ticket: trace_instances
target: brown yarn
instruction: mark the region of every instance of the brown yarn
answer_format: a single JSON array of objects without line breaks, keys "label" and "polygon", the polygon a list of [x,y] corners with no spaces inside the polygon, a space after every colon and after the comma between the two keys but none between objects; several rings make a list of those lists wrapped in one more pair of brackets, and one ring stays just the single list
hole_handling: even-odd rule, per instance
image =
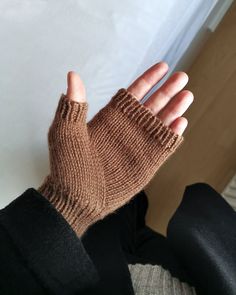
[{"label": "brown yarn", "polygon": [[80,103],[70,100],[62,93],[53,122],[49,130],[48,137],[51,173],[46,178],[38,190],[41,194],[47,198],[64,217],[80,237],[90,225],[117,209],[127,202],[147,184],[158,169],[177,148],[183,142],[183,137],[176,134],[159,119],[155,116],[132,95],[126,89],[122,88],[115,94],[107,105],[97,113],[93,119],[86,124],[86,117],[88,106],[87,102]]}]

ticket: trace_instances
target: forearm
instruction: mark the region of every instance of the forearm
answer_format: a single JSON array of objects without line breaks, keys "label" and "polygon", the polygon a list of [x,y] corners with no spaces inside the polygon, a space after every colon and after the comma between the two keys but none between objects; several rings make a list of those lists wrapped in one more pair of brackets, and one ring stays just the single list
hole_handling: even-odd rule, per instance
[{"label": "forearm", "polygon": [[20,196],[6,207],[0,211],[0,237],[1,241],[0,246],[0,288],[1,294],[17,294],[20,289],[22,294],[48,294],[48,291],[53,294],[68,294],[77,293],[92,284],[96,283],[98,277],[94,267],[82,244],[72,229],[60,213],[42,196],[34,189],[28,189]]}]

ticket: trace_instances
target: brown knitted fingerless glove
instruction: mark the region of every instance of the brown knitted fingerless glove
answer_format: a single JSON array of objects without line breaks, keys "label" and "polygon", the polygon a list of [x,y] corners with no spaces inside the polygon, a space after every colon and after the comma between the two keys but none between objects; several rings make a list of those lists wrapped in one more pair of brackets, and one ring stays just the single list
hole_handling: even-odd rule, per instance
[{"label": "brown knitted fingerless glove", "polygon": [[159,168],[183,141],[183,137],[176,134],[168,127],[167,127],[132,95],[125,89],[120,89],[105,107],[99,111],[91,121],[86,124],[86,117],[88,106],[86,102],[80,103],[70,100],[62,93],[56,113],[48,134],[51,173],[37,191],[47,198],[64,217],[80,237],[90,225],[117,209],[127,202],[147,184]]}]

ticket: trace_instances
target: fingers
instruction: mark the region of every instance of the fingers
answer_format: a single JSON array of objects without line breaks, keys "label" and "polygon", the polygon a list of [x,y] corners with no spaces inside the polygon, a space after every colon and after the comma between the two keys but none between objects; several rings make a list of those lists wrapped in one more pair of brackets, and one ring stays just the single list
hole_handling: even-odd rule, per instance
[{"label": "fingers", "polygon": [[161,62],[157,64],[156,64],[150,68],[146,71],[131,84],[131,85],[126,89],[131,93],[139,100],[140,100],[150,91],[152,87],[162,79],[168,71],[168,66],[165,62]]},{"label": "fingers", "polygon": [[150,97],[144,104],[145,106],[151,110],[154,115],[158,114],[167,104],[171,99],[185,87],[188,82],[188,77],[186,73],[182,72],[176,72],[156,91]]},{"label": "fingers", "polygon": [[187,90],[183,90],[170,100],[169,102],[157,115],[163,122],[164,124],[168,126],[174,122],[177,118],[182,116],[186,111],[189,107],[193,101],[194,98],[192,92],[191,92]]},{"label": "fingers", "polygon": [[[182,135],[188,123],[187,119],[182,116],[186,111],[192,103],[194,98],[192,92],[187,90],[183,90],[187,84],[189,79],[187,74],[183,72],[176,72],[156,91],[144,102],[144,106],[151,110],[152,113],[160,118],[166,126],[168,126],[177,134]],[[142,75],[131,84],[127,90],[133,94],[140,101],[152,88],[157,83],[165,76],[168,70],[168,64],[162,62],[155,65],[149,69]]]},{"label": "fingers", "polygon": [[172,123],[169,127],[171,128],[173,132],[181,136],[185,130],[188,124],[188,123],[187,119],[183,117],[180,117],[178,118],[173,122]]},{"label": "fingers", "polygon": [[86,94],[84,85],[80,77],[76,72],[72,71],[69,71],[67,75],[67,91],[66,96],[70,99],[77,102],[86,102]]},{"label": "fingers", "polygon": [[[182,135],[188,123],[187,119],[182,116],[189,107],[193,101],[193,95],[189,90],[182,90],[188,82],[188,77],[186,73],[182,72],[176,72],[156,91],[151,95],[144,105],[151,110],[153,114],[158,116],[162,120],[165,125],[170,127],[176,134]],[[154,65],[133,82],[127,89],[131,93],[140,101],[152,88],[157,83],[165,76],[168,71],[168,64],[161,62]],[[78,102],[86,102],[86,94],[84,85],[78,74],[71,70],[67,75],[67,93],[66,95],[70,100]]]}]

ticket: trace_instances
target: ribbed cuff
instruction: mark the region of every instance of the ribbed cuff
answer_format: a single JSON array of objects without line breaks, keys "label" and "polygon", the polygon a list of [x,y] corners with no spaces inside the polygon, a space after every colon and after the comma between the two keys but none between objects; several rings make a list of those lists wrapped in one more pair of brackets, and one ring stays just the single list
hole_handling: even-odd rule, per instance
[{"label": "ribbed cuff", "polygon": [[70,99],[63,93],[62,93],[60,97],[60,98],[56,112],[56,115],[58,115],[62,118],[68,120],[66,121],[75,122],[82,121],[86,120],[86,118],[88,107],[88,103],[86,102],[77,102]]},{"label": "ribbed cuff", "polygon": [[142,264],[139,263],[135,264],[130,264],[128,265],[131,276],[132,283],[136,294],[157,294],[158,290],[163,290],[165,294],[177,295],[178,294],[193,295],[197,295],[195,289],[189,284],[176,277],[172,276],[169,270],[165,269],[160,265]]},{"label": "ribbed cuff", "polygon": [[89,226],[101,218],[100,214],[91,214],[90,208],[84,207],[79,203],[78,199],[74,196],[69,196],[69,193],[64,192],[64,191],[53,183],[51,179],[50,175],[48,175],[41,186],[37,188],[37,191],[49,201],[53,206],[64,218],[76,233],[78,237],[81,237],[86,231]]},{"label": "ribbed cuff", "polygon": [[125,89],[121,87],[111,100],[111,105],[118,109],[147,132],[162,145],[168,146],[171,150],[175,150],[177,146],[179,146],[184,139],[183,137],[173,132],[172,129],[167,126],[156,116],[147,108],[138,101],[136,97]]}]

